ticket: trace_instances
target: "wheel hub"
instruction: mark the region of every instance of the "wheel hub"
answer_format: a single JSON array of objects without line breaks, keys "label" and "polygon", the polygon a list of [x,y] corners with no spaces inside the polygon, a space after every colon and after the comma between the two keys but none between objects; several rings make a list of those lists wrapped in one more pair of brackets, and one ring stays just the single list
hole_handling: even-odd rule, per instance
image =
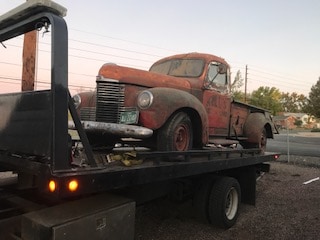
[{"label": "wheel hub", "polygon": [[181,125],[176,129],[175,136],[175,144],[178,151],[182,151],[187,150],[189,143],[188,134],[188,130],[186,126],[185,125]]},{"label": "wheel hub", "polygon": [[237,212],[238,204],[239,199],[238,198],[237,192],[235,188],[231,188],[227,196],[225,210],[226,216],[229,220],[233,219]]}]

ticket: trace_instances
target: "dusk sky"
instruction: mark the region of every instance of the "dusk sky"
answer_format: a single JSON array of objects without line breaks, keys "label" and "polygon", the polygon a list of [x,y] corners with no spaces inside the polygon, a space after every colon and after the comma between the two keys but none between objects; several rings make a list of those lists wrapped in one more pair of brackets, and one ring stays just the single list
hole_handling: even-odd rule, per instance
[{"label": "dusk sky", "polygon": [[[231,65],[233,77],[238,70],[245,76],[245,66],[248,65],[248,86],[249,92],[261,86],[275,87],[284,92],[295,92],[307,95],[320,76],[320,0],[271,0],[267,1],[259,0],[228,0],[224,1],[208,0],[172,0],[168,1],[148,0],[135,1],[131,0],[113,1],[98,0],[92,1],[79,1],[55,0],[68,9],[66,20],[69,28],[69,83],[73,91],[78,91],[80,86],[93,88],[95,84],[95,77],[102,64],[108,62],[113,62],[118,64],[147,70],[153,62],[163,57],[179,53],[196,52],[210,53],[224,58]],[[21,66],[22,36],[15,41],[5,42],[6,48],[0,47],[0,92],[15,91],[20,88],[18,79],[21,78]],[[38,84],[38,89],[48,81],[50,64],[49,60],[49,34],[43,34],[39,31]],[[24,0],[1,0],[0,15],[25,2]]]}]

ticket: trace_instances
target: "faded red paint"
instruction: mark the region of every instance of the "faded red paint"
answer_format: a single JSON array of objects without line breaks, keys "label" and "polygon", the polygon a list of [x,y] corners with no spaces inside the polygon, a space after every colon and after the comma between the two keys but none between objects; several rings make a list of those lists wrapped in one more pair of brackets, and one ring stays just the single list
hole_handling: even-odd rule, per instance
[{"label": "faded red paint", "polygon": [[82,92],[80,93],[81,97],[81,103],[78,109],[78,110],[85,107],[95,107],[96,105],[96,96],[95,92],[90,91],[88,92]]},{"label": "faded red paint", "polygon": [[182,89],[186,91],[190,91],[191,87],[189,81],[176,78],[175,77],[167,76],[164,77],[163,75],[149,72],[132,68],[119,66],[115,65],[106,64],[101,67],[99,71],[99,76],[106,78],[119,80],[120,82],[128,84],[132,84],[147,87],[145,88],[162,87],[177,88]]},{"label": "faded red paint", "polygon": [[242,136],[243,134],[243,127],[249,114],[249,109],[246,107],[233,103],[231,107],[231,121],[230,125],[231,129],[231,135],[238,136]]},{"label": "faded red paint", "polygon": [[230,108],[231,104],[231,97],[228,95],[223,95],[217,92],[213,91],[206,91],[204,92],[203,103],[207,112],[209,120],[209,134],[212,135],[227,135],[229,130]]},{"label": "faded red paint", "polygon": [[[125,107],[137,107],[137,97],[140,92],[147,89],[153,94],[153,103],[148,109],[139,109],[140,115],[138,124],[151,129],[156,130],[162,127],[175,112],[182,111],[186,112],[192,119],[195,130],[201,132],[201,143],[206,144],[213,138],[220,138],[245,137],[251,142],[259,141],[261,128],[265,128],[269,129],[268,136],[272,137],[275,129],[271,119],[265,116],[265,110],[261,109],[241,103],[233,101],[230,90],[230,72],[228,63],[223,59],[213,55],[197,53],[189,53],[167,57],[156,62],[150,69],[154,66],[159,66],[169,60],[201,60],[204,62],[201,74],[196,77],[178,77],[163,74],[110,64],[105,64],[100,68],[98,76],[107,81],[114,80],[125,85],[125,97],[124,101]],[[87,93],[81,97],[87,99],[82,102],[81,106],[95,106],[95,102],[90,102],[88,99],[94,99]],[[251,112],[255,112],[256,117],[251,117],[249,122],[246,121]],[[226,72],[220,72],[221,66],[225,66]],[[252,127],[249,125],[256,125]]]}]

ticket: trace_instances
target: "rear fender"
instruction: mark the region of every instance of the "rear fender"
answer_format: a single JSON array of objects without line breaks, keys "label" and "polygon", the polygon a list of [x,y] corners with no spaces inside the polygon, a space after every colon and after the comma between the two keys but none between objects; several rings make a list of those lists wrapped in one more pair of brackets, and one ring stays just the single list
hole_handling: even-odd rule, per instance
[{"label": "rear fender", "polygon": [[264,128],[266,129],[268,139],[269,138],[273,138],[272,124],[274,124],[264,115],[266,114],[259,112],[255,112],[257,113],[250,113],[244,125],[244,136],[248,138],[247,142],[251,142],[254,143],[259,142],[260,138],[261,138],[261,133]]},{"label": "rear fender", "polygon": [[203,105],[196,97],[187,92],[181,90],[169,88],[152,88],[147,90],[153,94],[153,102],[151,106],[147,109],[140,109],[139,123],[143,126],[154,130],[158,129],[164,125],[171,115],[180,110],[188,113],[194,126],[194,129],[201,129],[202,133],[202,142],[205,143],[208,141],[208,119],[207,114]]}]

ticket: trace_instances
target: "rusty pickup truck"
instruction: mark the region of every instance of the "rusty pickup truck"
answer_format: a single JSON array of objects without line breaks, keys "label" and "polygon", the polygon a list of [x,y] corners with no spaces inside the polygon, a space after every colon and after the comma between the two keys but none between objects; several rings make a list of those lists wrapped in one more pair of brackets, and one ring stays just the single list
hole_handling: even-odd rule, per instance
[{"label": "rusty pickup truck", "polygon": [[156,62],[150,67],[149,71],[120,66],[111,63],[105,64],[100,68],[96,81],[96,91],[82,92],[72,97],[74,101],[83,126],[88,136],[91,145],[97,147],[112,147],[117,143],[126,143],[130,141],[133,145],[145,146],[161,151],[183,151],[191,149],[200,149],[206,146],[228,146],[240,143],[243,148],[259,148],[265,152],[268,137],[272,139],[277,130],[273,122],[269,111],[234,100],[231,95],[230,70],[229,64],[223,59],[214,55],[198,53],[189,53],[167,57]]}]

